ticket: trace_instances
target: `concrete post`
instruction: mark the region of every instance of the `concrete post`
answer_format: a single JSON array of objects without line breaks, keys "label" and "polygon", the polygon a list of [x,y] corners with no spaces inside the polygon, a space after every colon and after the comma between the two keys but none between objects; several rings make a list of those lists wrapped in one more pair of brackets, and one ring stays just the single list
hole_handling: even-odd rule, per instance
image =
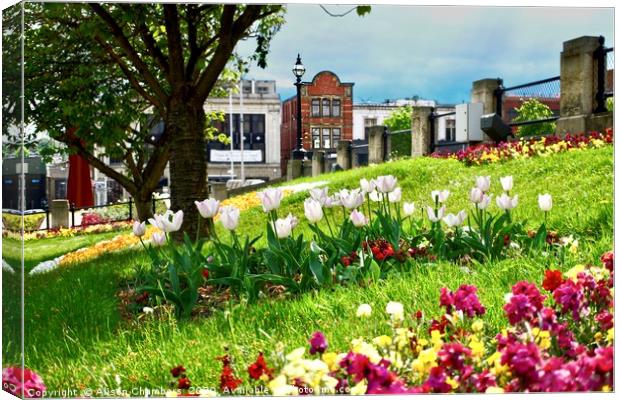
[{"label": "concrete post", "polygon": [[228,191],[225,182],[212,182],[211,184],[210,182],[211,197],[219,201],[220,201],[224,200],[228,198]]},{"label": "concrete post", "polygon": [[341,169],[346,170],[351,169],[352,165],[351,160],[351,146],[352,140],[340,140],[337,145],[337,164]]},{"label": "concrete post", "polygon": [[376,164],[384,162],[387,158],[386,155],[387,155],[385,147],[384,136],[385,129],[384,126],[373,126],[367,128],[368,146],[368,164]]},{"label": "concrete post", "polygon": [[412,128],[411,141],[412,139],[411,154],[412,157],[419,157],[428,154],[431,137],[431,129],[429,118],[433,108],[424,106],[414,106],[412,114]]},{"label": "concrete post", "polygon": [[52,228],[69,227],[69,204],[68,200],[64,199],[56,199],[52,200],[51,207],[50,206],[52,223],[51,226]]},{"label": "concrete post", "polygon": [[594,52],[599,47],[598,37],[584,36],[563,43],[563,50],[561,54],[560,67],[561,92],[560,103],[560,118],[557,122],[556,133],[561,134],[586,132],[591,130],[591,118],[592,112],[596,106],[597,74],[597,61],[594,57]]},{"label": "concrete post", "polygon": [[483,114],[495,113],[497,109],[497,105],[495,91],[500,85],[501,81],[497,78],[489,78],[476,81],[472,83],[471,96],[471,103],[483,103]]},{"label": "concrete post", "polygon": [[323,151],[318,151],[318,150],[313,152],[312,159],[312,177],[317,176],[323,174],[325,171],[325,152]]},{"label": "concrete post", "polygon": [[302,160],[295,160],[291,159],[288,161],[287,172],[287,180],[290,180],[295,179],[302,176],[303,171],[302,170]]}]

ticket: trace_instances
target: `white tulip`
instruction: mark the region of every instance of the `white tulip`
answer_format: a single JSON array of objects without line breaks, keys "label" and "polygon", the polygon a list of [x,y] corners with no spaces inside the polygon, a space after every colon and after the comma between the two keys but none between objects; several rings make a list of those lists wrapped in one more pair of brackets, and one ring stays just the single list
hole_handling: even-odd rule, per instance
[{"label": "white tulip", "polygon": [[182,210],[178,211],[172,215],[172,220],[167,219],[166,217],[163,221],[164,225],[164,231],[168,233],[178,231],[181,227],[183,220],[183,215],[184,215]]},{"label": "white tulip", "polygon": [[138,237],[141,237],[145,234],[146,230],[146,222],[134,221],[133,226],[133,234]]},{"label": "white tulip", "polygon": [[484,193],[479,188],[475,187],[471,189],[470,196],[470,200],[471,202],[476,204],[480,203],[483,199]]},{"label": "white tulip", "polygon": [[476,178],[476,187],[478,188],[485,193],[489,191],[490,187],[490,176],[480,176]]},{"label": "white tulip", "polygon": [[368,222],[368,220],[364,215],[363,213],[357,210],[353,210],[351,213],[349,218],[355,227],[361,227],[365,226]]},{"label": "white tulip", "polygon": [[383,200],[383,194],[378,192],[379,191],[375,190],[371,192],[370,191],[369,196],[370,200],[374,202],[379,202]]},{"label": "white tulip", "polygon": [[453,227],[462,225],[467,216],[464,210],[463,210],[456,214],[456,215],[451,213],[447,215],[442,219],[447,226],[449,227]]},{"label": "white tulip", "polygon": [[362,192],[365,193],[369,193],[375,190],[375,182],[374,180],[370,180],[370,181],[364,178],[360,180],[360,187]]},{"label": "white tulip", "polygon": [[485,210],[488,206],[490,203],[492,196],[493,195],[488,195],[484,194],[482,197],[481,201],[477,204],[477,208],[481,210]]},{"label": "white tulip", "polygon": [[503,210],[510,210],[515,208],[518,204],[518,195],[516,195],[512,198],[505,193],[501,194],[503,195],[497,197],[496,199],[496,203],[499,208]]},{"label": "white tulip", "polygon": [[151,237],[151,243],[155,246],[161,246],[165,244],[166,238],[165,234],[162,232],[155,232]]},{"label": "white tulip", "polygon": [[213,198],[209,198],[200,202],[195,200],[195,204],[201,216],[206,219],[213,218],[218,214],[220,202]]},{"label": "white tulip", "polygon": [[343,189],[338,193],[341,203],[345,208],[349,209],[353,209],[359,207],[364,202],[364,198],[362,194],[359,189],[355,189],[351,190]]},{"label": "white tulip", "polygon": [[282,190],[278,188],[269,188],[261,192],[258,192],[257,194],[262,204],[264,212],[269,212],[278,208],[279,208],[281,200],[282,200],[283,194]]},{"label": "white tulip", "polygon": [[286,218],[289,222],[291,226],[292,230],[293,229],[298,226],[299,222],[299,219],[295,216],[290,213],[289,213],[287,217]]},{"label": "white tulip", "polygon": [[320,188],[313,188],[309,190],[310,197],[316,201],[320,203],[321,206],[324,206],[326,201],[329,196],[328,197],[328,192],[329,188],[327,187],[324,187]]},{"label": "white tulip", "polygon": [[403,213],[405,217],[407,217],[413,215],[415,211],[415,205],[413,202],[409,203],[408,202],[404,202],[403,205]]},{"label": "white tulip", "polygon": [[538,202],[539,206],[542,211],[547,212],[551,210],[552,208],[552,197],[550,194],[546,194],[542,195],[538,194]]},{"label": "white tulip", "polygon": [[384,193],[389,193],[393,191],[396,187],[397,183],[397,178],[391,175],[385,176],[380,176],[375,179],[375,184],[378,191]]},{"label": "white tulip", "polygon": [[337,194],[333,194],[335,195],[326,198],[325,200],[324,207],[329,208],[337,207],[342,205],[340,198]]},{"label": "white tulip", "polygon": [[272,228],[273,228],[276,234],[279,239],[283,239],[286,238],[291,235],[292,231],[292,226],[291,221],[288,217],[283,219],[278,219],[275,221],[275,225],[272,224]]},{"label": "white tulip", "polygon": [[428,217],[431,222],[437,222],[441,220],[444,217],[445,213],[445,206],[443,206],[437,210],[437,215],[435,212],[434,208],[427,206],[427,213]]},{"label": "white tulip", "polygon": [[320,202],[312,198],[307,198],[304,203],[304,212],[306,217],[310,223],[316,223],[320,221],[323,217],[323,212]]},{"label": "white tulip", "polygon": [[165,226],[164,222],[167,218],[168,220],[172,214],[173,213],[169,210],[165,210],[167,211],[163,214],[154,214],[153,218],[149,218],[148,220],[151,225],[163,231],[165,230]]},{"label": "white tulip", "polygon": [[393,192],[388,193],[388,201],[391,203],[396,203],[401,201],[402,197],[402,190],[399,186],[392,191]]},{"label": "white tulip", "polygon": [[358,308],[356,312],[356,316],[359,318],[366,318],[370,316],[372,312],[372,307],[368,304],[361,304]]},{"label": "white tulip", "polygon": [[386,306],[386,313],[390,315],[394,320],[402,320],[404,317],[404,308],[402,304],[398,302],[390,301]]},{"label": "white tulip", "polygon": [[438,191],[440,190],[434,190],[436,191],[432,191],[431,196],[434,202],[444,203],[448,198],[450,194],[451,193],[447,190]]},{"label": "white tulip", "polygon": [[513,177],[511,176],[504,176],[506,177],[501,177],[500,180],[503,190],[507,192],[511,191],[513,188]]},{"label": "white tulip", "polygon": [[225,206],[220,209],[220,220],[225,229],[232,231],[236,229],[239,223],[240,216],[240,212],[238,208],[228,205],[230,206]]}]

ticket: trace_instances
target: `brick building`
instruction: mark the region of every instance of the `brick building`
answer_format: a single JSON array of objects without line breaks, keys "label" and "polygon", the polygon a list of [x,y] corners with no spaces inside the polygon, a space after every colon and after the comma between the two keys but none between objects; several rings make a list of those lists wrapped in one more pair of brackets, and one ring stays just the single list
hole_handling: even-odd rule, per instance
[{"label": "brick building", "polygon": [[[301,104],[303,143],[304,148],[309,151],[316,149],[334,150],[339,140],[353,140],[353,83],[341,82],[337,75],[329,71],[322,71],[315,75],[311,82],[303,82],[301,90]],[[297,133],[296,115],[297,111],[297,99],[296,94],[282,103],[282,120],[280,132],[281,139],[280,144],[282,173],[286,175],[286,166],[296,145]]]}]

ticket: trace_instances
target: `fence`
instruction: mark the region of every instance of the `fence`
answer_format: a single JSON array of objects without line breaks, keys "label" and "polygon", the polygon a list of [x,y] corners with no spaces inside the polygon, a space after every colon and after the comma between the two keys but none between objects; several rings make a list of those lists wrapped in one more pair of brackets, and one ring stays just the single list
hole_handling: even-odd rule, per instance
[{"label": "fence", "polygon": [[[133,219],[136,214],[135,205],[131,196],[127,202],[121,202],[98,206],[84,207],[76,207],[71,202],[69,205],[69,228],[76,228],[115,222],[129,221]],[[11,224],[5,221],[4,214],[27,217],[44,216],[41,223],[45,222],[45,227],[41,228],[40,226],[31,228],[25,226],[25,231],[46,231],[52,229],[51,218],[51,212],[48,206],[40,211],[28,211],[22,212],[18,210],[6,209],[2,209],[4,229],[9,230],[19,230],[22,228],[13,228]],[[83,215],[88,213],[84,211],[93,211],[93,214],[102,209],[106,209],[106,211],[114,210],[108,214],[112,216],[92,220],[88,220],[84,225]],[[164,202],[170,198],[157,198],[152,196],[152,206],[154,211],[158,210],[158,205],[161,209],[162,204],[167,208]],[[76,225],[76,213],[80,218],[80,223]],[[31,219],[36,220],[36,218]]]},{"label": "fence", "polygon": [[594,57],[597,62],[597,78],[596,107],[593,113],[600,113],[608,111],[607,106],[607,99],[613,97],[613,88],[614,60],[614,47],[607,48],[604,44],[605,42],[604,36],[599,36],[599,46],[594,53]]},{"label": "fence", "polygon": [[452,111],[441,113],[437,113],[434,108],[432,108],[428,118],[429,118],[429,136],[428,143],[429,147],[428,150],[430,154],[437,152],[454,152],[465,148],[470,144],[467,141],[463,142],[456,140],[456,126],[447,128],[443,139],[441,139],[438,131],[439,127],[439,121],[442,119],[446,119],[446,125],[447,123],[447,117],[456,115],[456,111]]}]

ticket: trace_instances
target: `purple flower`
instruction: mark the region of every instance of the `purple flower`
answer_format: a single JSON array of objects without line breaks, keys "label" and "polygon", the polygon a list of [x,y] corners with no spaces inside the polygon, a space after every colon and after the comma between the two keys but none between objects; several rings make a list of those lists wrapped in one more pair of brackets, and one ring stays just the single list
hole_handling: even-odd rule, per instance
[{"label": "purple flower", "polygon": [[582,287],[571,280],[567,280],[553,292],[553,296],[556,303],[560,305],[563,313],[572,312],[572,316],[575,321],[579,321],[581,312],[585,310],[586,305],[584,299]]},{"label": "purple flower", "polygon": [[456,342],[452,343],[445,343],[438,353],[439,361],[440,359],[442,367],[453,369],[459,371],[463,369],[465,362],[466,358],[471,357],[471,350],[460,343]]},{"label": "purple flower", "polygon": [[310,347],[310,354],[323,353],[327,349],[328,345],[325,335],[321,331],[316,331],[312,336],[309,341]]},{"label": "purple flower", "polygon": [[511,325],[515,325],[522,321],[527,321],[531,323],[535,322],[539,313],[543,308],[543,302],[545,298],[534,284],[524,281],[519,281],[512,288],[512,295],[507,304],[504,305],[504,309]]},{"label": "purple flower", "polygon": [[514,342],[507,345],[502,354],[501,363],[509,366],[513,376],[519,378],[524,386],[528,387],[536,382],[537,378],[537,368],[541,360],[541,359],[538,347],[533,343],[529,343],[525,344],[517,342]]},{"label": "purple flower", "polygon": [[448,376],[447,375],[444,370],[441,366],[437,366],[432,368],[428,377],[425,383],[427,385],[435,392],[442,393],[448,393],[452,389],[451,385],[446,382]]},{"label": "purple flower", "polygon": [[453,293],[446,288],[441,288],[440,301],[440,305],[446,308],[446,313],[451,313],[453,307],[457,310],[462,312],[470,318],[476,315],[483,315],[486,311],[480,302],[476,294],[477,288],[472,285],[462,285]]}]

